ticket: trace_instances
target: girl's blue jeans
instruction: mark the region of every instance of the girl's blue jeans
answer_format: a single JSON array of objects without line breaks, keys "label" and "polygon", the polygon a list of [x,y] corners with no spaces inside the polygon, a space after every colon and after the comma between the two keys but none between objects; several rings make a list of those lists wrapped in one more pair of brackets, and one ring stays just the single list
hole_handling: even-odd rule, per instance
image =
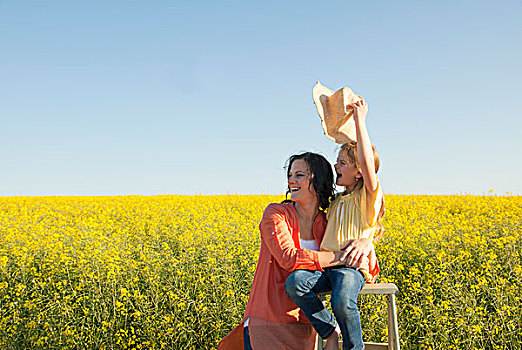
[{"label": "girl's blue jeans", "polygon": [[[326,339],[334,332],[337,324],[339,324],[343,339],[343,349],[364,349],[359,313],[357,306],[357,296],[365,284],[365,279],[361,272],[344,266],[324,268],[324,272],[307,270],[294,270],[286,280],[285,288],[288,295],[304,313],[321,338]],[[323,305],[317,294],[331,291],[331,304],[334,315]]]}]

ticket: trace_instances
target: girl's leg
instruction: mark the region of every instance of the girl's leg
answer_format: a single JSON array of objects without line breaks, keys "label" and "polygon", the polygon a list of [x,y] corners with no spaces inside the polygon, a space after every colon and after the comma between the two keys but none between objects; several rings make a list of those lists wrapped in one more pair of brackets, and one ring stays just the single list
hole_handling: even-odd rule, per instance
[{"label": "girl's leg", "polygon": [[365,282],[364,276],[358,271],[352,268],[342,267],[335,267],[327,269],[332,286],[332,290],[331,305],[338,323],[340,327],[343,338],[343,349],[355,349],[359,350],[364,348],[359,313],[357,306],[357,298],[359,293],[364,286]]},{"label": "girl's leg", "polygon": [[321,338],[326,339],[330,337],[335,330],[337,322],[331,312],[326,308],[316,294],[331,290],[331,285],[326,275],[322,271],[299,270],[294,270],[286,280],[285,288],[288,295],[294,302],[304,313],[314,328]]}]

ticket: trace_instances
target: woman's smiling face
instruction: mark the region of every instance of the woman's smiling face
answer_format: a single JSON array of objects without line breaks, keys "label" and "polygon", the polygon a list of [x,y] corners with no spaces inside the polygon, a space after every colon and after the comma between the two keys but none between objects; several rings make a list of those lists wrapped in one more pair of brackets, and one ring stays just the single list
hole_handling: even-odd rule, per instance
[{"label": "woman's smiling face", "polygon": [[311,175],[306,162],[302,159],[296,159],[291,165],[290,169],[288,173],[288,185],[290,192],[291,196],[291,200],[299,203],[303,203],[311,201],[316,200],[317,195],[311,183]]}]

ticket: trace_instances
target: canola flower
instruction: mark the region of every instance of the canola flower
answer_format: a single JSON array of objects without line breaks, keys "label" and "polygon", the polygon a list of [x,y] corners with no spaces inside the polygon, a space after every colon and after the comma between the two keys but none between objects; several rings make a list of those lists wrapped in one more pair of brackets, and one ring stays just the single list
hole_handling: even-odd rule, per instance
[{"label": "canola flower", "polygon": [[[212,349],[242,318],[256,265],[260,244],[258,226],[263,210],[268,203],[282,201],[282,196],[120,196],[112,197],[0,197],[0,349],[84,349]],[[402,349],[509,349],[522,347],[522,196],[398,196],[388,195],[384,237],[376,245],[381,267],[380,282],[393,282],[401,289],[397,299],[400,337]],[[360,308],[365,341],[386,342],[386,304],[382,297],[360,296]]]}]

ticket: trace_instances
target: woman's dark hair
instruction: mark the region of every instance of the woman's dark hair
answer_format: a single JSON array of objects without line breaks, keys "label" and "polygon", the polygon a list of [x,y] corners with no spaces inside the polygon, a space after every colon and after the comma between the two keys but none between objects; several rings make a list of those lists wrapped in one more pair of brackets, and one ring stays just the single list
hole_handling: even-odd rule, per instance
[{"label": "woman's dark hair", "polygon": [[[305,161],[309,170],[311,178],[310,185],[313,185],[314,190],[316,191],[320,210],[325,211],[328,207],[331,199],[334,195],[334,177],[331,164],[321,155],[310,152],[306,152],[301,154],[293,155],[287,160],[285,168],[287,172],[287,178],[289,177],[289,173],[293,162],[296,160],[301,159]],[[290,188],[288,186],[286,193],[286,197],[290,192]]]}]

